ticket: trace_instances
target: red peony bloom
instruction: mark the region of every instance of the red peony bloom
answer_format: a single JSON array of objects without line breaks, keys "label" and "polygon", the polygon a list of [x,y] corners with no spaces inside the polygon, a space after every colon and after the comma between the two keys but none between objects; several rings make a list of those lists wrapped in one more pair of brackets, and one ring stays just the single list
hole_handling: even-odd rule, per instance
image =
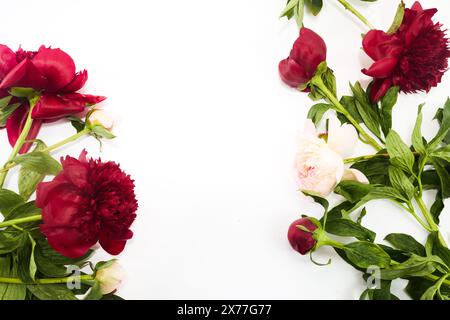
[{"label": "red peony bloom", "polygon": [[312,232],[318,228],[309,218],[303,218],[293,222],[289,228],[288,233],[288,239],[293,249],[303,255],[307,253],[315,246],[316,242],[312,234],[302,230],[296,226],[303,226]]},{"label": "red peony bloom", "polygon": [[419,2],[415,2],[411,9],[406,9],[403,21],[399,29],[391,35],[379,30],[370,30],[363,39],[363,50],[376,62],[368,69],[362,69],[363,73],[374,78],[370,94],[373,102],[379,101],[392,86],[399,86],[401,90],[406,93],[421,91],[428,91],[433,87],[437,86],[448,67],[448,59],[450,55],[448,44],[448,39],[440,23],[433,23],[432,18],[438,9],[431,9],[423,10]]},{"label": "red peony bloom", "polygon": [[37,191],[36,205],[42,209],[42,218],[41,231],[47,238],[50,245],[58,252],[70,258],[77,258],[82,256],[94,245],[99,241],[100,245],[110,254],[117,255],[123,250],[127,240],[133,237],[133,233],[129,229],[135,218],[138,205],[135,197],[133,180],[120,169],[119,165],[113,162],[101,162],[101,160],[86,159],[86,151],[83,151],[78,160],[68,156],[62,161],[63,170],[57,175],[53,181],[39,184]]},{"label": "red peony bloom", "polygon": [[[87,71],[76,72],[75,63],[69,55],[60,49],[52,49],[41,46],[38,52],[25,51],[20,48],[16,53],[4,45],[0,45],[0,96],[5,96],[11,87],[21,87],[32,88],[41,92],[41,96],[33,110],[32,115],[34,121],[28,139],[34,139],[38,132],[43,121],[52,121],[81,112],[88,106],[104,101],[105,97],[99,96],[85,95],[75,92],[82,88],[86,82],[88,77]],[[14,145],[23,127],[29,108],[28,102],[24,102],[7,121],[6,126],[10,144]],[[26,152],[30,145],[26,145],[20,152]]]},{"label": "red peony bloom", "polygon": [[298,87],[309,82],[314,75],[319,64],[326,60],[326,54],[327,50],[326,45],[322,38],[313,31],[307,28],[301,28],[299,37],[295,42],[288,58],[283,60],[279,64],[279,72],[282,80],[288,85],[292,87]]}]

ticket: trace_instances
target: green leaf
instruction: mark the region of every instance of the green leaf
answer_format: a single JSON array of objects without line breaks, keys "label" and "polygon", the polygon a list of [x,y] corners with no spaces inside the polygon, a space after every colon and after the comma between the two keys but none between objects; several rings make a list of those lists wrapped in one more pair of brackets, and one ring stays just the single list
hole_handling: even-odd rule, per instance
[{"label": "green leaf", "polygon": [[[24,285],[12,284],[8,284],[0,283],[0,300],[24,300],[26,296],[26,288]],[[4,277],[15,278],[17,277],[17,265],[13,263],[13,262],[10,256],[0,256],[0,277]]]},{"label": "green leaf", "polygon": [[[25,203],[18,206],[13,209],[5,220],[6,221],[10,221],[8,220],[23,218],[35,215],[37,215],[41,214],[41,209],[37,207],[36,208],[35,201],[30,201],[32,202]],[[21,224],[22,229],[26,224]],[[35,222],[30,222],[33,223],[37,223]]]},{"label": "green leaf", "polygon": [[325,229],[327,232],[338,236],[349,237],[354,237],[359,240],[373,242],[375,239],[376,234],[372,231],[348,219],[334,219],[327,222]]},{"label": "green leaf", "polygon": [[24,239],[24,235],[22,233],[18,234],[17,233],[11,234],[5,233],[7,232],[3,232],[1,233],[0,234],[0,255],[1,255],[13,252],[17,250],[23,243]]},{"label": "green leaf", "polygon": [[316,126],[319,124],[324,114],[329,110],[333,108],[333,106],[329,104],[323,103],[318,103],[320,104],[316,104],[311,107],[308,113],[307,118],[312,120]]},{"label": "green leaf", "polygon": [[439,158],[444,160],[450,163],[450,145],[447,145],[443,147],[436,150],[431,153],[431,156]]},{"label": "green leaf", "polygon": [[[410,278],[407,286],[405,289],[406,293],[414,300],[419,300],[428,288],[429,288],[435,284],[433,282],[429,280],[424,278],[414,277],[415,278]],[[443,285],[440,289],[442,294],[446,294],[446,295],[450,294],[450,287]]]},{"label": "green leaf", "polygon": [[[19,103],[16,103],[2,107],[0,107],[0,127],[2,127],[6,126],[6,122],[7,120],[15,110],[16,110],[22,105]],[[2,103],[1,101],[5,99],[9,99],[10,101],[11,96],[9,96],[2,99],[0,99],[0,103]]]},{"label": "green leaf", "polygon": [[[368,160],[358,162],[353,164],[351,168],[356,169],[362,172],[367,177],[371,184],[389,185],[389,180],[388,173],[386,169],[389,165],[389,157],[375,157]],[[386,153],[386,151],[382,149],[381,153]]]},{"label": "green leaf", "polygon": [[[340,101],[340,102],[350,114],[358,123],[362,123],[363,121],[356,107],[355,102],[355,98],[351,96],[343,96]],[[342,124],[343,123],[349,123],[349,120],[343,115],[339,113],[337,113],[337,115]]]},{"label": "green leaf", "polygon": [[17,253],[18,259],[18,275],[21,280],[28,283],[34,281],[35,275],[37,268],[35,263],[34,256],[35,242],[31,236],[24,238],[26,239],[23,244],[19,248]]},{"label": "green leaf", "polygon": [[390,156],[390,163],[406,172],[413,172],[413,167],[415,159],[413,154],[406,144],[402,140],[398,134],[393,130],[391,130],[388,135],[386,139],[386,147],[388,152]]},{"label": "green leaf", "polygon": [[393,108],[397,102],[399,91],[399,86],[394,86],[389,89],[386,94],[381,100],[381,119],[380,124],[383,132],[385,136],[387,136],[392,126],[392,112]]},{"label": "green leaf", "polygon": [[414,186],[402,170],[398,168],[393,166],[389,166],[388,170],[390,181],[393,187],[402,193],[402,194],[406,199],[410,200],[414,196],[415,190]]},{"label": "green leaf", "polygon": [[412,142],[414,149],[418,152],[423,155],[426,154],[426,148],[423,141],[423,138],[421,130],[423,117],[422,112],[423,105],[422,103],[419,107],[418,114],[412,136]]},{"label": "green leaf", "polygon": [[37,284],[35,285],[26,285],[27,289],[37,298],[40,300],[78,300],[74,294],[69,290],[65,284],[51,284],[41,285]]},{"label": "green leaf", "polygon": [[364,123],[369,130],[379,138],[381,139],[380,125],[380,121],[379,112],[376,104],[372,104],[367,94],[361,86],[360,82],[356,82],[353,86],[350,84],[351,89],[355,98],[355,104],[358,111]]},{"label": "green leaf", "polygon": [[314,16],[317,16],[320,12],[322,8],[323,4],[322,0],[306,0],[305,2],[308,8]]},{"label": "green leaf", "polygon": [[450,197],[450,175],[443,164],[442,164],[440,159],[439,158],[431,157],[431,161],[440,179],[442,198],[445,199],[449,197]]},{"label": "green leaf", "polygon": [[373,185],[347,180],[349,181],[341,181],[335,189],[334,192],[342,196],[352,203],[356,203],[362,199],[367,195],[374,189]]},{"label": "green leaf", "polygon": [[434,138],[430,142],[427,148],[428,152],[434,151],[435,147],[436,149],[442,141],[448,143],[450,139],[450,99],[447,100],[442,110],[437,112],[436,117],[440,124],[440,128],[438,132]]},{"label": "green leaf", "polygon": [[413,254],[410,259],[404,262],[397,265],[392,266],[387,269],[381,270],[381,278],[387,280],[392,280],[397,278],[420,277],[428,275],[434,272],[438,266],[443,263],[441,259],[437,256],[421,257]]},{"label": "green leaf", "polygon": [[37,91],[32,88],[22,87],[13,87],[9,89],[9,92],[11,96],[22,98],[30,98],[35,96],[39,93]]},{"label": "green leaf", "polygon": [[5,189],[0,189],[0,212],[4,215],[2,216],[7,217],[12,210],[19,205],[24,203],[24,199],[19,195],[12,191]]},{"label": "green leaf", "polygon": [[377,245],[371,242],[359,241],[360,242],[355,242],[345,245],[345,253],[348,259],[354,263],[357,266],[361,268],[367,268],[371,266],[377,266],[381,268],[387,268],[390,264],[391,259],[389,255],[382,249]]},{"label": "green leaf", "polygon": [[57,175],[61,170],[61,166],[58,161],[57,161],[49,155],[45,153],[38,151],[25,154],[16,157],[12,162],[19,164],[28,169],[34,171],[38,173],[45,174]]},{"label": "green leaf", "polygon": [[391,233],[385,237],[385,240],[392,244],[396,248],[405,252],[411,253],[420,256],[425,256],[426,254],[424,246],[417,241],[411,236],[406,234],[396,233]]},{"label": "green leaf", "polygon": [[295,7],[296,6],[297,6],[299,1],[297,0],[288,0],[286,7],[285,7],[280,15],[280,18],[285,17],[285,16],[288,17],[293,15],[293,11]]},{"label": "green leaf", "polygon": [[116,137],[114,134],[113,134],[108,130],[102,126],[98,125],[91,127],[91,132],[97,137],[105,138],[108,139],[112,139]]},{"label": "green leaf", "polygon": [[439,234],[436,232],[434,232],[429,235],[428,239],[432,246],[432,254],[436,255],[442,259],[446,265],[450,268],[450,249],[442,245],[441,241],[439,239]]},{"label": "green leaf", "polygon": [[[403,21],[404,16],[405,12],[405,5],[403,1],[401,1],[401,2],[399,5],[395,15],[394,20],[391,26],[388,30],[387,33],[390,34],[394,34],[400,27]],[[368,0],[364,0],[366,1]]]},{"label": "green leaf", "polygon": [[439,189],[438,192],[436,194],[435,200],[430,209],[430,212],[435,222],[438,224],[440,223],[440,219],[439,218],[444,208],[444,203],[442,197],[442,193]]},{"label": "green leaf", "polygon": [[[24,166],[22,166],[19,172],[19,178],[18,182],[19,192],[21,196],[25,199],[29,199],[29,198],[35,191],[39,183],[42,182],[45,177],[45,174],[34,171],[29,169]],[[43,142],[37,140],[35,149],[32,151],[41,151],[47,147]]]},{"label": "green leaf", "polygon": [[101,292],[100,283],[97,281],[95,281],[94,285],[84,299],[85,300],[100,300],[103,296],[103,294]]}]

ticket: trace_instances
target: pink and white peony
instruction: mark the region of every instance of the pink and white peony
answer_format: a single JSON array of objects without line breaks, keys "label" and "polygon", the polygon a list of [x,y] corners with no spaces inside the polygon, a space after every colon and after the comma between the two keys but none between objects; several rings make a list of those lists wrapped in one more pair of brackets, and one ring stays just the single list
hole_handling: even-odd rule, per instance
[{"label": "pink and white peony", "polygon": [[345,124],[341,125],[339,121],[336,117],[329,118],[327,141],[321,138],[312,121],[308,119],[306,123],[304,131],[300,139],[299,149],[297,153],[295,163],[298,181],[300,190],[320,196],[325,197],[331,193],[339,182],[343,180],[354,180],[363,183],[368,183],[367,179],[362,172],[354,169],[345,169],[344,157],[350,155],[356,146],[358,139],[358,135],[356,130],[351,124]]}]

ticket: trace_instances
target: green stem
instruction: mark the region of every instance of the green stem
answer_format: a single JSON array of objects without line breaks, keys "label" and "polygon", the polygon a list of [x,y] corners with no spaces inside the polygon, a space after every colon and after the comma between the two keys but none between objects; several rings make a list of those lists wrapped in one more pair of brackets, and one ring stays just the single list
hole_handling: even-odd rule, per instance
[{"label": "green stem", "polygon": [[414,197],[427,222],[432,230],[433,231],[439,231],[439,227],[438,226],[435,222],[434,219],[428,209],[427,209],[426,205],[423,200],[422,197],[415,195],[415,197]]},{"label": "green stem", "polygon": [[41,150],[41,152],[50,152],[69,143],[74,141],[85,135],[89,134],[91,130],[87,127],[85,128],[79,132],[61,141]]},{"label": "green stem", "polygon": [[413,206],[411,202],[408,202],[407,205],[409,207],[405,208],[416,220],[423,228],[429,232],[430,232],[434,231],[425,223],[420,218],[416,213]]},{"label": "green stem", "polygon": [[345,0],[338,0],[339,3],[343,5],[346,10],[348,10],[354,15],[361,21],[370,29],[376,29],[364,16],[351,5]]},{"label": "green stem", "polygon": [[22,218],[14,219],[5,221],[0,223],[0,228],[2,228],[12,226],[19,224],[31,222],[38,221],[42,220],[42,215],[35,215],[31,216]]},{"label": "green stem", "polygon": [[[369,160],[380,157],[388,158],[390,157],[388,153],[376,153],[378,154],[359,156],[357,157],[344,159],[344,163],[347,164],[355,163],[360,161]],[[414,152],[412,153],[416,156],[420,155],[416,152]]]},{"label": "green stem", "polygon": [[23,282],[21,279],[17,278],[12,278],[0,277],[0,283],[16,284],[25,285],[48,284],[59,284],[68,283],[76,281],[84,282],[82,281],[91,281],[95,279],[94,275],[82,275],[80,276],[72,276],[60,278],[54,278],[36,279],[34,282],[28,283]]},{"label": "green stem", "polygon": [[[76,140],[85,135],[87,135],[90,133],[90,129],[86,128],[81,131],[61,141],[39,151],[42,152],[50,152],[55,150],[56,149]],[[4,173],[17,166],[17,164],[12,162],[0,169],[0,173]]]},{"label": "green stem", "polygon": [[[31,128],[32,127],[33,119],[31,116],[33,108],[35,103],[30,102],[30,106],[26,121],[23,128],[21,133],[18,138],[8,159],[7,163],[8,163],[14,159],[17,155],[24,144]],[[2,170],[2,172],[0,172],[0,188],[2,188],[4,184],[9,169],[6,169],[6,164],[3,168],[7,170]]]},{"label": "green stem", "polygon": [[383,149],[380,144],[377,143],[360,125],[339,101],[335,95],[327,88],[323,81],[320,77],[316,76],[311,80],[311,84],[316,86],[328,99],[335,107],[336,111],[344,115],[357,130],[367,143],[374,147],[378,151]]}]

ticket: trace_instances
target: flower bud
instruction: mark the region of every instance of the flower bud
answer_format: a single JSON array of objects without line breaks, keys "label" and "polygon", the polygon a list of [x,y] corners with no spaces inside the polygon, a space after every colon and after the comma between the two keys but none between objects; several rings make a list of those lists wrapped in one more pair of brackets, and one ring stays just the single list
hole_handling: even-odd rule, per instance
[{"label": "flower bud", "polygon": [[[315,246],[316,242],[313,236],[312,232],[317,229],[317,226],[307,217],[299,219],[293,222],[289,228],[288,233],[288,239],[293,249],[303,255],[307,253]],[[299,226],[303,226],[305,228],[311,232],[309,232],[300,229]]]},{"label": "flower bud", "polygon": [[90,124],[93,126],[101,126],[103,127],[109,131],[111,131],[114,125],[114,121],[104,110],[100,109],[94,109],[91,114],[90,114],[88,119]]},{"label": "flower bud", "polygon": [[125,275],[124,269],[121,266],[115,259],[113,261],[106,263],[105,266],[97,270],[95,279],[99,282],[101,291],[103,295],[113,292],[118,288],[122,281]]},{"label": "flower bud", "polygon": [[322,62],[326,60],[326,51],[327,53],[326,45],[322,38],[310,29],[306,28],[301,28],[299,37],[295,42],[288,58],[282,60],[279,64],[279,71],[281,79],[288,85],[292,87],[303,87],[310,81],[316,72],[318,65]]}]

